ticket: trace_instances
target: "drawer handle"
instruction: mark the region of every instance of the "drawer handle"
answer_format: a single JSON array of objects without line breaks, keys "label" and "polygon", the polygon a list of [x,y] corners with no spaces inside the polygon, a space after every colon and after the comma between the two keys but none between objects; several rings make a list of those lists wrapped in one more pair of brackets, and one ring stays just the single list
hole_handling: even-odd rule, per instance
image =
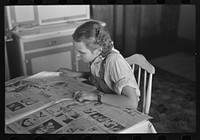
[{"label": "drawer handle", "polygon": [[56,41],[51,41],[47,44],[50,46],[54,45],[55,43],[56,45]]}]

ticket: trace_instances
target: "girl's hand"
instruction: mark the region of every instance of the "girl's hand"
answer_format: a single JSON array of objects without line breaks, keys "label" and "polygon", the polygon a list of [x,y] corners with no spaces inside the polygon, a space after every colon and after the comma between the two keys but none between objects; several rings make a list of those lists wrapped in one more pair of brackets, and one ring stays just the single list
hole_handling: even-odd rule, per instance
[{"label": "girl's hand", "polygon": [[60,68],[56,71],[60,72],[60,75],[63,76],[76,77],[80,76],[79,75],[79,73],[75,71],[71,70],[67,68]]},{"label": "girl's hand", "polygon": [[75,99],[81,102],[88,100],[87,101],[89,100],[92,101],[97,101],[97,93],[85,91],[81,91],[78,93],[77,94],[75,97]]}]

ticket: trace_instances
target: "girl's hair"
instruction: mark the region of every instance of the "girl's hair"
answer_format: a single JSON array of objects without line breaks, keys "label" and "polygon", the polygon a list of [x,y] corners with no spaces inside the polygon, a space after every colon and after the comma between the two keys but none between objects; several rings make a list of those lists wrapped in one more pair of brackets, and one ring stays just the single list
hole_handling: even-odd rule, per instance
[{"label": "girl's hair", "polygon": [[113,41],[112,41],[109,33],[106,28],[102,26],[99,22],[93,21],[89,21],[79,26],[75,31],[72,36],[74,41],[79,42],[84,42],[86,46],[89,50],[93,51],[98,48],[101,47],[102,49],[101,55],[104,57],[105,56],[108,54],[109,54],[113,47]]}]

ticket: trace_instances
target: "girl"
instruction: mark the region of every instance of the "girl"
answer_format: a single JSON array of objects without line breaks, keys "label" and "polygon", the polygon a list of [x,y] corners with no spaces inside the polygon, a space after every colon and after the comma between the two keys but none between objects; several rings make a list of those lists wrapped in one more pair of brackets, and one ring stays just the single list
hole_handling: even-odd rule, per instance
[{"label": "girl", "polygon": [[137,108],[140,92],[137,84],[132,70],[130,66],[119,52],[115,49],[109,33],[101,24],[95,21],[88,21],[78,27],[72,35],[73,39],[73,44],[77,53],[81,60],[85,62],[89,62],[90,66],[90,72],[83,72],[73,71],[69,69],[65,68],[61,68],[57,71],[59,71],[61,76],[80,77],[88,78],[91,83],[97,87],[100,92],[95,92],[81,91],[77,94],[76,99],[81,102],[85,100],[96,100],[100,102],[108,104],[119,107],[128,108]]}]

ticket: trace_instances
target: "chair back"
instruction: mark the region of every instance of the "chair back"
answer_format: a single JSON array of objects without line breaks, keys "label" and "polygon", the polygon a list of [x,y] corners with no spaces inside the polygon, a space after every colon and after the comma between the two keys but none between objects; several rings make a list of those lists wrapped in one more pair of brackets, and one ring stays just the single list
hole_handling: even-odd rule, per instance
[{"label": "chair back", "polygon": [[142,105],[141,111],[146,114],[150,113],[149,112],[151,101],[152,86],[152,82],[153,74],[155,74],[155,70],[154,66],[150,64],[142,54],[135,54],[126,58],[125,59],[130,65],[133,70],[134,74],[136,78],[136,80],[140,89],[141,95],[140,102],[138,103],[142,102],[141,107]]}]

